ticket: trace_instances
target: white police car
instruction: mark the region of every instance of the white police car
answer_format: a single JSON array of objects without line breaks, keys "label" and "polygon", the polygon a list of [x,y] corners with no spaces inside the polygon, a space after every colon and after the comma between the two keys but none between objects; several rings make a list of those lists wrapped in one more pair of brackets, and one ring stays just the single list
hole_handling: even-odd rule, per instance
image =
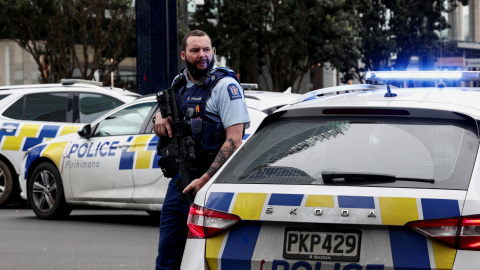
[{"label": "white police car", "polygon": [[[153,124],[151,120],[157,109],[156,96],[146,96],[113,110],[76,133],[56,138],[30,149],[23,162],[20,180],[22,191],[22,198],[28,199],[33,210],[38,217],[45,219],[52,219],[68,215],[74,205],[81,205],[107,207],[126,209],[145,210],[151,214],[155,214],[160,211],[166,192],[168,180],[164,178],[158,164],[159,156],[155,154],[158,138],[153,132]],[[248,108],[251,120],[250,126],[245,132],[244,141],[256,129],[267,114]]]},{"label": "white police car", "polygon": [[[191,207],[188,223],[190,229],[181,269],[342,270],[435,269],[477,269],[480,264],[480,159],[479,151],[480,88],[446,87],[441,81],[436,88],[395,88],[385,85],[356,85],[358,92],[320,97],[316,95],[330,91],[326,89],[306,94],[298,103],[279,109],[264,120],[252,138],[244,144],[210,182],[199,191]],[[452,73],[417,72],[413,74],[372,72],[367,77],[370,81],[421,80],[438,80],[452,84],[452,79],[480,80],[480,72]]]},{"label": "white police car", "polygon": [[43,84],[10,86],[0,87],[0,206],[5,204],[11,199],[19,196],[17,181],[20,169],[20,164],[27,149],[37,144],[58,136],[74,132],[87,123],[89,123],[110,110],[118,106],[138,98],[141,95],[128,91],[124,91],[117,89],[104,89],[99,82],[66,79],[60,84]]}]

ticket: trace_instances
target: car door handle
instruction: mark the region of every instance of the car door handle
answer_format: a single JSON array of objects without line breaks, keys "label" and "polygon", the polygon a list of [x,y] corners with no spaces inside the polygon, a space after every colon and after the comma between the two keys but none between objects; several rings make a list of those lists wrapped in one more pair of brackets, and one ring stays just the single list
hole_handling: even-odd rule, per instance
[{"label": "car door handle", "polygon": [[130,144],[120,144],[116,146],[119,148],[128,148],[132,145]]},{"label": "car door handle", "polygon": [[2,126],[1,125],[0,130],[4,130],[8,132],[13,132],[11,131],[17,130],[17,127],[12,125],[7,125],[9,126]]}]

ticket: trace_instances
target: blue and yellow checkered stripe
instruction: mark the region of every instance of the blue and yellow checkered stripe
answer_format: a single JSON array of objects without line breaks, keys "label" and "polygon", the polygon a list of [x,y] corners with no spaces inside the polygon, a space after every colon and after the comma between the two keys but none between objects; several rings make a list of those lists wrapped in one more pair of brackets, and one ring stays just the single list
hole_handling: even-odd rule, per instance
[{"label": "blue and yellow checkered stripe", "polygon": [[122,151],[119,166],[119,170],[144,169],[159,169],[158,161],[161,157],[156,154],[156,146],[158,141],[158,137],[154,135],[142,135],[138,136],[132,136],[127,139],[127,142],[132,142],[132,146]]},{"label": "blue and yellow checkered stripe", "polygon": [[320,207],[324,209],[332,208],[351,209],[371,209],[381,216],[381,221],[377,224],[388,225],[404,225],[406,222],[414,220],[440,218],[456,216],[460,216],[459,200],[419,198],[387,197],[352,196],[316,195],[292,194],[244,193],[212,192],[209,197],[205,207],[222,211],[229,211],[231,208],[231,213],[239,215],[242,219],[255,220],[259,220],[263,210],[263,205],[280,206],[313,207]]},{"label": "blue and yellow checkered stripe", "polygon": [[79,127],[70,125],[66,126],[56,125],[24,124],[5,122],[1,123],[0,136],[1,150],[20,151],[25,151],[30,148],[45,141],[55,137],[75,132],[77,131]]},{"label": "blue and yellow checkered stripe", "polygon": [[[207,260],[211,269],[217,269],[218,258],[221,259],[222,270],[241,265],[241,269],[250,269],[252,257],[254,252],[262,225],[258,220],[269,221],[268,216],[263,213],[266,205],[272,206],[309,207],[326,209],[330,208],[335,210],[346,209],[361,209],[374,210],[381,218],[379,224],[388,226],[390,240],[391,256],[395,269],[402,269],[414,266],[414,269],[452,269],[456,250],[443,244],[427,240],[424,236],[399,226],[403,226],[406,222],[415,220],[454,217],[460,215],[460,205],[458,200],[422,198],[386,197],[356,196],[317,195],[293,194],[255,193],[211,192],[205,207],[235,214],[242,218],[242,225],[223,234],[207,239]],[[356,223],[350,219],[349,223]]]}]

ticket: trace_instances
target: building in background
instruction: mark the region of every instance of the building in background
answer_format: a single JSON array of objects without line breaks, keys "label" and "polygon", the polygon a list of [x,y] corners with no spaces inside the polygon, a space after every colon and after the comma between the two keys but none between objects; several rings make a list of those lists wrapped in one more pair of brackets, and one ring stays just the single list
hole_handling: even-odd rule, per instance
[{"label": "building in background", "polygon": [[0,86],[11,85],[34,84],[39,82],[39,72],[37,65],[30,54],[17,45],[14,41],[0,41]]},{"label": "building in background", "polygon": [[[15,42],[3,40],[0,43],[0,86],[16,85],[35,84],[40,83],[40,71],[36,63],[31,55],[20,47]],[[120,63],[114,75],[114,83],[116,87],[128,89],[136,89],[136,57],[128,57]],[[73,78],[81,78],[79,71],[74,71]],[[79,58],[84,56],[79,54]]]},{"label": "building in background", "polygon": [[479,70],[480,66],[480,0],[470,0],[468,6],[463,6],[460,2],[457,9],[448,15],[448,23],[453,26],[441,33],[446,36],[445,43],[452,42],[458,50],[456,55],[443,56],[437,59],[436,67],[441,69],[445,68],[467,70]]}]

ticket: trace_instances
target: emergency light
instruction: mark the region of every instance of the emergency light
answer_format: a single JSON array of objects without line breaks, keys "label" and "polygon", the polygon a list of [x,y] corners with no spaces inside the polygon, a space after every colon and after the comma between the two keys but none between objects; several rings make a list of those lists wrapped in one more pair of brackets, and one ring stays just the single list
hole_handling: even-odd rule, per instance
[{"label": "emergency light", "polygon": [[480,71],[367,71],[365,78],[366,80],[375,81],[410,81],[408,80],[415,81],[475,81],[480,80]]}]

